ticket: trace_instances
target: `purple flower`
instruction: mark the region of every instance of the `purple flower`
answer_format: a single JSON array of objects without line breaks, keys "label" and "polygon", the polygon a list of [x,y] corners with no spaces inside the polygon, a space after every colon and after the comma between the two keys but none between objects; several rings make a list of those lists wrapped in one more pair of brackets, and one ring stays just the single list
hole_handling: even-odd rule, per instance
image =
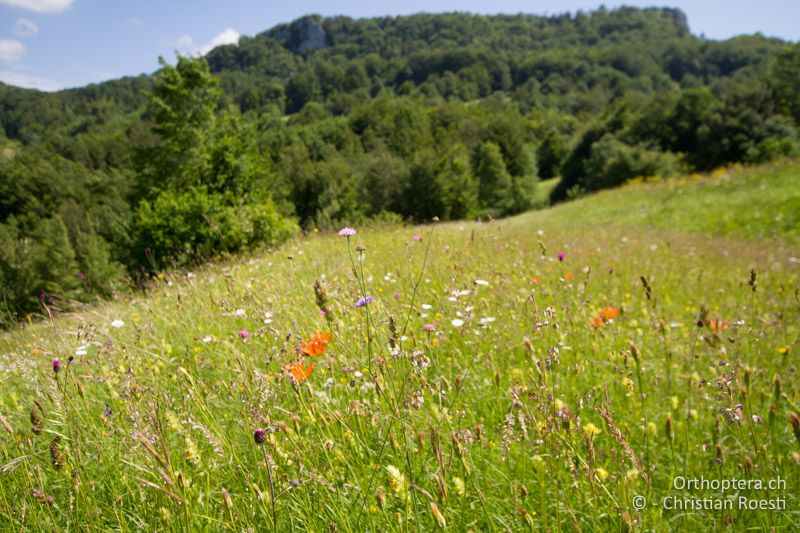
[{"label": "purple flower", "polygon": [[430,323],[427,323],[423,325],[423,329],[426,331],[431,332],[436,330],[437,328],[438,327],[434,324]]},{"label": "purple flower", "polygon": [[256,444],[263,444],[267,439],[267,434],[265,430],[261,428],[257,428],[253,433],[253,437]]},{"label": "purple flower", "polygon": [[393,297],[397,300],[401,299],[402,295],[399,291],[395,291],[393,294]]},{"label": "purple flower", "polygon": [[359,308],[365,306],[370,303],[373,302],[373,298],[370,296],[366,296],[368,297],[362,297],[358,298],[358,299],[354,305],[354,308]]},{"label": "purple flower", "polygon": [[79,271],[77,274],[77,276],[79,279],[83,279],[85,276],[84,272],[83,271]]},{"label": "purple flower", "polygon": [[52,361],[53,371],[56,373],[60,371],[60,362],[57,358]]},{"label": "purple flower", "polygon": [[327,315],[325,311],[321,310],[319,312],[320,317],[325,318]]},{"label": "purple flower", "polygon": [[245,339],[249,338],[251,334],[250,333],[248,330],[244,329],[243,329],[238,332],[238,336],[243,339]]},{"label": "purple flower", "polygon": [[108,418],[109,417],[114,413],[107,402],[105,404],[104,416]]},{"label": "purple flower", "polygon": [[421,241],[422,239],[422,237],[418,235],[414,235],[412,238],[412,240],[417,241]]},{"label": "purple flower", "polygon": [[345,227],[338,232],[338,235],[344,237],[348,237],[355,236],[357,232],[354,228]]},{"label": "purple flower", "polygon": [[562,252],[561,251],[558,255],[558,259],[561,263],[564,260],[565,256],[566,255]]}]

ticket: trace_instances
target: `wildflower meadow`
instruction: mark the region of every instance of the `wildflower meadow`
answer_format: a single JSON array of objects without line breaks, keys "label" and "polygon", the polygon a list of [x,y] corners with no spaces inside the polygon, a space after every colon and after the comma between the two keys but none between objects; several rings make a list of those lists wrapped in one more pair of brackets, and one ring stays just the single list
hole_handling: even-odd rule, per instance
[{"label": "wildflower meadow", "polygon": [[796,530],[800,521],[797,497],[800,477],[800,263],[798,165],[785,163],[633,185],[501,221],[435,223],[426,226],[374,225],[308,233],[272,250],[223,260],[188,271],[165,271],[147,289],[65,315],[42,301],[43,320],[30,322],[0,336],[0,528],[4,531],[431,531]]}]

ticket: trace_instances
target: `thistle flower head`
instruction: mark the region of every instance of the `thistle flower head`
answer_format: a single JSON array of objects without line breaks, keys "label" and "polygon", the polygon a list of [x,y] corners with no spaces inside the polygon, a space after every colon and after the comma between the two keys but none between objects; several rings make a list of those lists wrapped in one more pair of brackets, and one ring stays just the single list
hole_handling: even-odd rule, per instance
[{"label": "thistle flower head", "polygon": [[267,435],[266,431],[262,428],[257,428],[253,433],[253,437],[256,444],[263,444],[267,439]]}]

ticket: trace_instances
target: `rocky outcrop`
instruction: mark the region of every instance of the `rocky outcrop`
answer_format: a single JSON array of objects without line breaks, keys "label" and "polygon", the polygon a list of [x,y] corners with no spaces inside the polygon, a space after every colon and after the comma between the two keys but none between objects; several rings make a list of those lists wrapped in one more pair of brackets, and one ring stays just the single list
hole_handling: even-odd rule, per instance
[{"label": "rocky outcrop", "polygon": [[285,46],[294,52],[302,54],[311,49],[318,49],[325,48],[327,44],[325,31],[322,24],[322,18],[317,15],[313,15],[300,18],[289,24],[281,25],[271,30],[271,36],[283,42]]}]

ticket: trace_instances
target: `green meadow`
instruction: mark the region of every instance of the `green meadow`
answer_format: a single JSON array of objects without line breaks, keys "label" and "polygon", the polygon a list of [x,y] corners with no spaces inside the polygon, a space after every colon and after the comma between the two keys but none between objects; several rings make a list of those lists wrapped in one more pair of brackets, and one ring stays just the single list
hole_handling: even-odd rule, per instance
[{"label": "green meadow", "polygon": [[800,522],[800,384],[797,377],[800,333],[800,165],[784,162],[651,182],[637,182],[545,209],[495,221],[354,227],[355,236],[312,231],[273,250],[225,259],[188,271],[167,271],[148,287],[64,316],[42,307],[43,318],[0,335],[0,529],[6,531],[270,531],[462,531],[795,530]]}]

